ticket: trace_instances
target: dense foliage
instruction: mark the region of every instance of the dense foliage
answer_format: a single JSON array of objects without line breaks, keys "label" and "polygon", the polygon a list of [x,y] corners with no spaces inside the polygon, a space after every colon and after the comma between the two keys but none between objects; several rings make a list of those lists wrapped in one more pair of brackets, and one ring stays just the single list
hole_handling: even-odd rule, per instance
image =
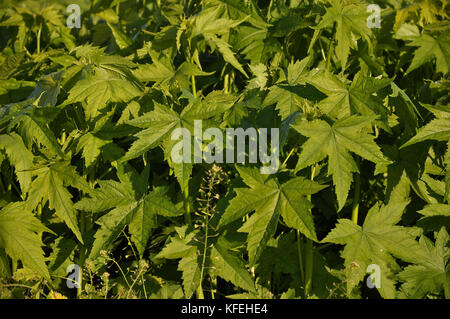
[{"label": "dense foliage", "polygon": [[[9,298],[450,298],[449,229],[450,221],[450,107],[449,102],[450,30],[447,0],[375,0],[381,9],[380,27],[368,28],[369,2],[345,0],[315,1],[283,0],[167,0],[17,1],[2,1],[0,15],[0,297]],[[260,163],[175,163],[171,158],[173,130],[182,127],[193,131],[193,120],[203,120],[203,128],[280,128],[280,167],[276,174],[260,174]],[[81,7],[80,29],[67,27],[68,7],[73,2]],[[66,280],[72,264],[81,266],[82,285],[70,290]],[[379,268],[380,280],[369,276],[374,265]]]}]

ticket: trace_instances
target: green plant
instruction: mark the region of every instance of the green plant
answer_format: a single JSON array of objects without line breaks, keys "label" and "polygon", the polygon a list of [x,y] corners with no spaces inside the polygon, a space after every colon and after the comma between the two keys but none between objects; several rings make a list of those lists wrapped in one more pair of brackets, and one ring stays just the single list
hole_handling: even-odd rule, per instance
[{"label": "green plant", "polygon": [[[312,1],[284,0],[114,0],[81,1],[81,29],[66,26],[68,1],[23,1],[2,1],[0,21],[0,298],[450,298],[449,230],[450,222],[450,164],[449,47],[448,0],[375,0],[381,9],[381,28],[368,28],[367,2],[347,0]],[[279,149],[270,143],[271,152],[279,151],[279,166],[276,174],[261,174],[259,163],[250,163],[247,151],[244,163],[177,162],[171,157],[177,142],[170,137],[179,129],[186,129],[195,137],[195,120],[202,120],[203,129],[252,128],[276,128],[280,130]],[[208,142],[189,137],[194,149],[206,150]],[[379,269],[380,281],[368,272],[374,264]],[[72,263],[81,267],[78,274],[66,272]],[[78,289],[70,289],[65,281],[79,282]]]}]

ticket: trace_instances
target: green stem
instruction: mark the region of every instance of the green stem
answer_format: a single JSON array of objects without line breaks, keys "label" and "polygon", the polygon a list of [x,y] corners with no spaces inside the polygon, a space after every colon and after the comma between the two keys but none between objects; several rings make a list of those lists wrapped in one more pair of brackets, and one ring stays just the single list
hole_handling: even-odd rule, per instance
[{"label": "green stem", "polygon": [[184,211],[185,223],[190,226],[191,224],[192,226],[191,214],[191,210],[189,198],[189,186],[187,185],[183,191],[183,203]]},{"label": "green stem", "polygon": [[301,247],[301,242],[300,244],[301,239],[301,235],[299,230],[297,230],[297,249],[299,261],[299,266],[301,278],[304,286],[305,284],[305,279],[303,259],[303,253]]},{"label": "green stem", "polygon": [[191,78],[192,80],[192,93],[195,99],[197,97],[196,86],[195,76],[193,74]]},{"label": "green stem", "polygon": [[224,79],[224,93],[229,93],[229,74],[227,74],[229,73],[225,74]]},{"label": "green stem", "polygon": [[[77,263],[78,263],[79,269],[79,275],[77,279],[78,286],[77,287],[77,298],[81,298],[83,283],[82,278],[82,274],[86,257],[85,247],[80,242],[79,247],[79,255]],[[80,219],[80,229],[81,233],[84,233],[85,229],[85,219],[84,214],[81,214]]]},{"label": "green stem", "polygon": [[204,271],[206,260],[206,256],[208,244],[208,227],[209,229],[208,222],[208,217],[205,218],[206,222],[206,226],[204,244],[203,254],[201,270],[200,279],[199,285],[197,289],[197,298],[200,299],[204,299],[204,295],[202,286]]},{"label": "green stem", "polygon": [[[305,297],[307,297],[310,293],[312,285],[313,262],[313,245],[312,240],[307,238],[306,240],[305,251]],[[311,170],[311,181],[314,179],[315,175],[316,165],[314,165]],[[311,201],[311,195],[308,195],[308,200]]]},{"label": "green stem", "polygon": [[290,152],[284,161],[281,166],[281,168],[284,168],[288,160],[294,152],[295,151],[298,149],[295,147],[293,148],[292,148]]},{"label": "green stem", "polygon": [[312,240],[310,239],[306,239],[305,256],[305,263],[306,261],[305,270],[305,278],[306,276],[305,283],[305,297],[306,297],[310,294],[312,285],[313,260],[313,247]]},{"label": "green stem", "polygon": [[215,299],[215,293],[217,289],[217,278],[215,275],[212,279],[211,277],[211,299]]},{"label": "green stem", "polygon": [[330,39],[330,40],[327,51],[326,68],[329,72],[331,65],[331,53],[333,50],[334,35],[335,33],[336,25],[334,22],[332,32],[332,36]]},{"label": "green stem", "polygon": [[360,200],[360,173],[356,174],[355,183],[355,190],[353,202],[352,211],[352,219],[353,223],[357,225],[358,223],[359,204]]},{"label": "green stem", "polygon": [[42,24],[40,24],[37,36],[37,52],[39,55],[40,51],[40,40],[42,28]]}]

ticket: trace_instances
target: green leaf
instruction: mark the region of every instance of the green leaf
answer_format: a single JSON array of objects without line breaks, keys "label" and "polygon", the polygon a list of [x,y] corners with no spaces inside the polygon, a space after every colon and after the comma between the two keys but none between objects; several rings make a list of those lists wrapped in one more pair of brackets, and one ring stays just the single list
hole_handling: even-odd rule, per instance
[{"label": "green leaf", "polygon": [[157,215],[172,217],[183,215],[183,211],[176,208],[175,206],[165,195],[166,190],[161,188],[157,188],[142,198],[138,205],[134,210],[132,219],[129,225],[129,229],[131,234],[131,239],[135,244],[141,257],[144,252],[151,234],[152,229],[157,228],[158,225],[157,220]]},{"label": "green leaf", "polygon": [[450,106],[441,106],[438,112],[436,112],[437,118],[432,120],[424,126],[420,128],[416,135],[408,141],[401,146],[401,148],[415,144],[427,140],[446,141],[450,140]]},{"label": "green leaf", "polygon": [[183,286],[185,294],[185,298],[190,298],[199,286],[201,283],[201,262],[197,253],[197,251],[194,246],[190,251],[190,253],[181,259],[178,266],[178,270],[182,271]]},{"label": "green leaf", "polygon": [[365,219],[363,226],[356,225],[350,219],[338,219],[338,225],[321,241],[324,242],[346,245],[341,255],[345,260],[345,270],[347,278],[347,289],[349,292],[365,277],[367,267],[372,264],[379,265],[381,272],[381,279],[379,291],[384,298],[394,298],[395,294],[395,279],[393,274],[399,270],[399,266],[393,257],[394,256],[403,260],[409,262],[422,257],[418,243],[410,233],[407,228],[395,225],[400,221],[403,212],[408,203],[406,202],[394,202],[385,206],[375,205],[369,211]]},{"label": "green leaf", "polygon": [[286,76],[286,80],[269,88],[269,92],[264,101],[263,106],[271,105],[276,103],[276,108],[280,113],[282,120],[286,119],[288,116],[297,111],[304,111],[309,102],[302,96],[302,89],[298,84],[305,84],[306,76],[306,68],[311,61],[310,55],[302,60],[295,63],[290,63],[287,69]]},{"label": "green leaf", "polygon": [[447,32],[442,32],[437,38],[433,37],[429,35],[424,34],[407,45],[412,46],[420,47],[414,52],[414,57],[409,67],[406,72],[407,74],[421,66],[436,57],[436,72],[441,72],[445,75],[448,71],[450,66],[450,34]]},{"label": "green leaf", "polygon": [[183,109],[180,114],[164,105],[154,102],[154,110],[127,122],[128,124],[144,129],[134,135],[138,138],[132,145],[121,161],[126,161],[141,155],[149,150],[158,146],[165,142],[170,147],[165,150],[166,155],[170,155],[174,143],[170,140],[170,136],[173,131],[178,128],[187,128],[193,135],[194,120],[206,120],[223,113],[232,107],[236,98],[217,91],[213,91],[202,101],[199,99],[194,100]]},{"label": "green leaf", "polygon": [[[168,217],[175,217],[183,214],[170,200],[166,195],[167,189],[159,187],[146,194],[147,181],[143,182],[140,187],[137,186],[141,177],[133,171],[129,174],[126,173],[118,174],[122,182],[117,182],[112,180],[104,181],[99,181],[100,187],[90,192],[91,198],[85,197],[74,206],[78,209],[97,213],[113,208],[112,210],[98,219],[97,223],[101,226],[95,235],[95,240],[90,254],[89,259],[94,261],[99,255],[102,250],[107,251],[115,240],[126,226],[129,226],[129,231],[133,242],[136,246],[140,255],[143,255],[152,230],[158,226],[157,219],[157,215]],[[141,174],[145,175],[145,171]]]},{"label": "green leaf", "polygon": [[32,213],[26,206],[24,202],[15,202],[9,204],[0,210],[0,247],[4,248],[7,254],[11,256],[15,261],[20,260],[27,267],[35,271],[47,280],[51,281],[49,273],[45,262],[44,253],[41,247],[43,245],[40,238],[37,233],[48,231],[46,227],[42,225],[40,221],[34,217]]},{"label": "green leaf", "polygon": [[247,78],[249,77],[235,56],[232,50],[231,49],[231,45],[222,39],[217,37],[217,36],[209,34],[205,34],[204,36],[206,40],[210,46],[217,49],[222,55],[225,61],[229,63],[238,70]]},{"label": "green leaf", "polygon": [[65,187],[70,185],[86,191],[90,188],[76,173],[73,168],[66,162],[61,161],[46,167],[32,171],[32,175],[36,176],[31,185],[26,203],[30,209],[35,208],[43,200],[42,204],[48,201],[50,209],[54,209],[57,216],[60,217],[73,232],[81,243],[83,243],[83,238],[78,226],[77,212],[73,205],[71,193]]},{"label": "green leaf", "polygon": [[254,283],[252,278],[249,272],[245,267],[241,259],[234,255],[229,252],[225,242],[220,240],[211,248],[211,261],[215,267],[215,271],[217,272],[217,275],[228,281],[232,283],[236,286],[255,293]]},{"label": "green leaf", "polygon": [[92,165],[97,159],[101,152],[101,148],[105,145],[111,142],[110,140],[105,140],[98,137],[92,133],[87,133],[80,138],[77,145],[77,152],[82,151],[82,155],[85,160],[85,166],[88,167]]},{"label": "green leaf", "polygon": [[64,101],[63,105],[66,105],[78,102],[86,102],[85,109],[87,118],[94,118],[99,110],[105,107],[108,102],[127,102],[133,98],[142,94],[143,90],[143,86],[137,78],[131,73],[130,68],[136,67],[133,63],[121,57],[104,55],[96,51],[87,53],[80,50],[78,54],[88,54],[93,63],[85,68],[90,69],[83,77],[76,82],[74,86],[70,89],[68,98]]},{"label": "green leaf", "polygon": [[400,289],[400,298],[412,298],[419,299],[424,297],[428,294],[438,294],[444,290],[446,300],[450,297],[450,266],[447,264],[450,257],[450,250],[447,246],[449,239],[449,235],[443,226],[436,237],[436,241],[434,245],[427,237],[422,236],[419,242],[422,253],[421,258],[417,258],[414,265],[407,266],[399,275],[400,280],[404,282]]},{"label": "green leaf", "polygon": [[344,207],[348,194],[352,180],[352,173],[358,173],[359,169],[350,153],[350,151],[362,157],[375,163],[389,164],[389,161],[382,154],[379,147],[374,141],[374,137],[361,131],[371,123],[374,117],[363,117],[354,115],[337,120],[332,126],[323,120],[305,121],[301,121],[291,126],[303,135],[309,138],[302,146],[302,151],[299,157],[296,169],[297,171],[320,161],[328,156],[328,175],[333,175],[333,182],[336,188],[336,193],[340,210]]},{"label": "green leaf", "polygon": [[0,135],[0,149],[3,148],[11,162],[15,167],[17,177],[22,189],[23,193],[27,193],[31,183],[31,174],[30,169],[32,168],[33,160],[33,155],[25,146],[21,137],[14,133],[8,134]]},{"label": "green leaf", "polygon": [[372,78],[366,75],[361,71],[357,73],[349,86],[341,79],[331,73],[324,71],[312,75],[307,77],[306,81],[328,96],[319,102],[318,106],[323,113],[334,118],[341,118],[350,115],[357,114],[367,116],[373,116],[377,115],[381,118],[376,123],[387,132],[391,132],[387,121],[387,111],[380,98],[374,94],[389,84],[393,80],[389,79],[378,79]]},{"label": "green leaf", "polygon": [[237,196],[231,200],[220,221],[219,226],[223,226],[235,220],[241,218],[252,211],[256,211],[248,220],[239,231],[245,232],[249,233],[247,246],[249,254],[250,264],[254,265],[257,261],[265,247],[269,239],[274,235],[280,215],[288,226],[297,229],[310,239],[317,240],[312,216],[310,212],[311,204],[306,196],[317,192],[325,187],[301,177],[295,178],[281,185],[274,179],[265,180],[257,170],[258,169],[237,168],[241,175],[244,175],[244,182],[251,188],[237,188],[236,191]]},{"label": "green leaf", "polygon": [[337,41],[336,49],[336,54],[340,61],[342,70],[346,69],[347,62],[350,51],[350,48],[355,48],[356,41],[352,41],[352,37],[362,37],[370,46],[372,33],[370,29],[368,28],[366,20],[368,15],[365,5],[361,4],[357,5],[353,4],[346,5],[340,0],[331,1],[332,6],[326,9],[326,12],[321,21],[316,27],[318,29],[322,29],[330,26],[336,23],[336,32],[334,36]]},{"label": "green leaf", "polygon": [[60,147],[54,134],[43,120],[33,114],[25,114],[17,120],[20,121],[19,131],[21,136],[28,145],[33,141],[40,147],[41,145],[45,147],[52,155],[57,155],[62,158],[66,157],[65,156]]}]

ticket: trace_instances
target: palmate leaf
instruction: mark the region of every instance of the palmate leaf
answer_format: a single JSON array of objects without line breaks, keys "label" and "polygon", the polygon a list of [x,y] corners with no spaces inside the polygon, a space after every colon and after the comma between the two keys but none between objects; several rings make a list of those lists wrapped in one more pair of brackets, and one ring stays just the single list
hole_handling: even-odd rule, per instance
[{"label": "palmate leaf", "polygon": [[316,27],[318,29],[322,29],[331,26],[336,22],[336,32],[334,36],[337,41],[336,50],[336,54],[341,63],[341,68],[345,70],[350,49],[356,47],[351,35],[362,37],[370,46],[372,33],[367,24],[366,19],[368,15],[365,5],[361,4],[357,5],[353,4],[345,5],[343,1],[339,0],[330,0],[331,7],[327,8],[326,12],[321,21]]},{"label": "palmate leaf", "polygon": [[121,160],[126,161],[141,155],[147,151],[158,146],[165,138],[169,136],[174,129],[182,125],[180,116],[174,111],[166,106],[155,102],[154,110],[143,115],[135,119],[128,121],[128,124],[141,128],[143,128],[143,130],[136,134],[137,140],[132,145],[125,155]]},{"label": "palmate leaf", "polygon": [[396,225],[400,220],[404,210],[408,203],[397,201],[384,206],[376,205],[372,207],[368,213],[362,226],[357,225],[348,219],[339,219],[336,227],[321,241],[324,242],[346,245],[341,254],[344,259],[345,272],[347,277],[347,291],[350,293],[353,288],[365,277],[367,268],[371,264],[375,264],[379,266],[381,271],[381,279],[379,291],[384,298],[395,298],[395,282],[394,275],[400,268],[393,256],[408,262],[412,262],[423,257],[418,243],[408,229],[404,227]]},{"label": "palmate leaf", "polygon": [[255,291],[253,280],[245,266],[243,260],[234,253],[230,251],[230,244],[224,237],[220,237],[209,244],[206,250],[203,244],[194,238],[199,235],[197,230],[184,235],[179,233],[177,236],[171,237],[171,240],[156,257],[170,259],[180,259],[178,266],[178,270],[182,271],[183,284],[186,298],[190,298],[202,282],[207,272],[218,276],[232,283],[236,286],[249,291]]},{"label": "palmate leaf", "polygon": [[27,193],[31,182],[31,174],[30,169],[32,168],[33,160],[33,155],[25,146],[21,137],[14,133],[9,134],[11,135],[4,134],[0,136],[0,149],[4,149],[8,157],[13,165],[15,166],[17,178],[21,186],[22,192]]},{"label": "palmate leaf", "polygon": [[249,77],[231,49],[231,45],[222,37],[218,37],[221,35],[228,34],[230,29],[234,28],[247,19],[247,17],[240,20],[234,20],[227,18],[221,17],[222,13],[227,9],[223,6],[212,6],[203,9],[200,14],[194,17],[192,23],[191,38],[195,38],[197,36],[202,36],[206,42],[213,50],[217,49],[222,55],[225,61],[229,63],[243,74],[247,78]]},{"label": "palmate leaf", "polygon": [[163,84],[167,84],[169,88],[173,86],[176,83],[182,88],[188,89],[190,85],[190,76],[207,76],[212,74],[215,72],[203,72],[199,67],[192,63],[184,62],[175,70],[171,61],[168,57],[158,60],[158,56],[156,54],[152,54],[153,64],[142,64],[132,73],[142,82],[152,81]]},{"label": "palmate leaf", "polygon": [[74,167],[63,161],[60,161],[48,166],[32,171],[33,176],[37,176],[33,181],[31,185],[27,200],[27,204],[30,209],[34,209],[42,200],[44,205],[48,200],[50,209],[54,209],[57,216],[61,218],[72,231],[80,242],[84,242],[78,226],[77,212],[73,205],[71,193],[67,190],[66,186],[72,186],[89,193],[90,188],[86,181],[81,178],[76,172]]},{"label": "palmate leaf", "polygon": [[416,135],[408,141],[401,146],[401,148],[409,146],[427,140],[446,141],[450,141],[450,106],[440,105],[438,106],[424,105],[433,112],[436,118],[432,120],[424,126],[420,128]]},{"label": "palmate leaf", "polygon": [[436,237],[436,241],[434,245],[427,237],[422,236],[419,241],[422,253],[421,258],[417,258],[414,265],[407,266],[399,275],[400,280],[404,282],[400,289],[399,298],[422,298],[428,294],[438,294],[443,291],[446,299],[450,298],[450,265],[448,262],[450,258],[450,250],[447,246],[449,239],[449,234],[443,226]]},{"label": "palmate leaf", "polygon": [[307,196],[317,192],[326,187],[300,177],[296,177],[281,185],[277,180],[268,178],[261,175],[257,169],[242,168],[238,167],[237,169],[244,181],[250,188],[238,188],[235,190],[237,195],[231,201],[221,218],[218,226],[223,226],[228,224],[233,221],[238,219],[253,211],[256,211],[238,231],[248,232],[248,242],[247,246],[251,265],[255,264],[266,246],[268,241],[274,234],[276,230],[280,216],[288,226],[297,229],[310,239],[317,240],[313,219],[310,211],[312,204],[308,201]]},{"label": "palmate leaf", "polygon": [[279,112],[283,120],[296,111],[302,111],[307,102],[306,99],[301,96],[301,88],[298,84],[304,84],[306,79],[306,69],[311,60],[309,56],[302,60],[289,64],[287,71],[284,77],[286,81],[282,81],[269,88],[269,92],[264,101],[263,106],[271,105],[276,103],[276,108]]},{"label": "palmate leaf", "polygon": [[39,148],[45,147],[45,152],[47,156],[58,156],[63,159],[65,156],[60,147],[54,133],[52,131],[48,126],[47,119],[36,111],[39,109],[29,111],[26,111],[19,115],[15,120],[13,121],[19,123],[18,130],[26,145],[30,147],[33,142],[35,142]]},{"label": "palmate leaf", "polygon": [[268,26],[263,17],[257,5],[253,1],[245,2],[244,4],[238,0],[212,0],[211,3],[213,4],[222,5],[226,7],[226,13],[229,18],[240,20],[245,18],[245,21],[257,27],[263,28]]},{"label": "palmate leaf", "polygon": [[190,252],[179,261],[178,270],[182,271],[182,275],[184,291],[186,298],[190,298],[198,287],[201,285],[201,263],[200,256],[198,255],[196,247],[191,246]]},{"label": "palmate leaf", "polygon": [[149,193],[139,192],[137,187],[132,185],[139,183],[137,174],[119,175],[122,181],[118,182],[113,180],[103,181],[99,181],[100,187],[91,192],[91,198],[85,197],[76,203],[75,207],[80,210],[87,211],[91,211],[95,213],[105,211],[112,208],[112,210],[98,219],[97,222],[101,228],[96,232],[94,244],[89,256],[90,260],[95,261],[102,250],[108,250],[126,226],[129,226],[132,241],[136,246],[141,257],[144,252],[152,230],[157,227],[157,215],[171,217],[182,215],[183,212],[178,209],[170,200],[166,195],[167,189],[163,188],[156,188]]},{"label": "palmate leaf", "polygon": [[[137,139],[132,145],[121,161],[126,161],[141,155],[147,151],[160,145],[165,140],[169,139],[173,130],[183,127],[188,129],[193,133],[194,120],[205,120],[224,113],[227,109],[231,108],[236,98],[232,96],[219,92],[213,91],[202,101],[199,99],[194,100],[182,110],[180,114],[164,105],[154,102],[154,110],[127,122],[128,124],[144,129],[135,135]],[[171,149],[167,149],[166,153],[170,154]]]},{"label": "palmate leaf", "polygon": [[239,287],[240,287],[248,291],[254,291],[254,283],[250,275],[248,270],[246,269],[242,259],[235,255],[230,252],[227,246],[227,241],[220,238],[214,245],[211,250],[211,263],[214,265],[217,275]]},{"label": "palmate leaf", "polygon": [[387,122],[387,111],[380,98],[373,94],[391,83],[392,79],[378,79],[372,78],[366,75],[361,71],[354,76],[353,80],[349,86],[335,75],[326,71],[320,71],[307,77],[306,81],[328,96],[319,102],[318,106],[323,113],[334,118],[341,118],[350,115],[356,114],[368,116],[378,115],[381,119],[376,122],[382,128],[388,132],[391,132]]},{"label": "palmate leaf", "polygon": [[7,254],[11,256],[15,261],[19,260],[27,267],[36,272],[47,280],[51,281],[49,273],[45,262],[44,253],[41,247],[42,243],[40,238],[36,233],[45,231],[50,232],[39,220],[34,217],[31,211],[27,206],[25,202],[13,202],[4,207],[0,211],[0,247],[4,248]]},{"label": "palmate leaf", "polygon": [[77,82],[75,86],[70,90],[68,99],[64,102],[67,104],[86,101],[86,112],[90,119],[95,117],[97,110],[103,108],[107,102],[126,102],[141,94],[142,87],[140,85],[137,81],[105,70],[97,70],[95,74]]},{"label": "palmate leaf", "polygon": [[437,232],[440,228],[444,226],[448,229],[450,228],[450,205],[448,204],[432,203],[434,204],[429,204],[425,206],[422,210],[418,211],[419,214],[423,215],[423,217],[417,221],[417,225],[425,230],[432,230]]},{"label": "palmate leaf", "polygon": [[412,46],[420,47],[414,51],[414,57],[406,73],[407,74],[436,57],[436,72],[441,72],[445,75],[448,71],[450,66],[450,34],[447,32],[443,32],[437,37],[433,37],[429,35],[424,34],[407,45]]},{"label": "palmate leaf", "polygon": [[111,142],[111,140],[107,140],[100,138],[93,133],[90,132],[85,134],[80,138],[78,142],[76,151],[78,152],[82,151],[82,155],[85,160],[85,166],[88,167],[92,165],[97,159],[101,152],[101,148],[105,145]]},{"label": "palmate leaf", "polygon": [[87,118],[94,118],[99,110],[105,107],[108,102],[126,102],[137,96],[141,95],[143,91],[143,84],[131,73],[130,68],[136,68],[135,64],[120,56],[109,56],[103,53],[103,49],[87,46],[77,47],[77,56],[82,59],[88,60],[88,65],[82,64],[83,68],[82,75],[70,90],[68,98],[64,101],[63,105],[79,102],[85,102],[84,106]]},{"label": "palmate leaf", "polygon": [[222,55],[225,61],[229,63],[238,70],[247,78],[249,77],[235,56],[232,50],[231,49],[231,45],[222,39],[213,34],[205,34],[203,35],[209,45],[213,48],[217,48],[217,49]]},{"label": "palmate leaf", "polygon": [[375,163],[388,164],[390,163],[382,154],[379,147],[374,141],[374,137],[361,131],[373,121],[374,117],[365,117],[353,115],[337,120],[332,126],[323,120],[305,121],[301,121],[291,126],[303,135],[309,138],[302,146],[302,150],[296,168],[298,170],[318,162],[328,156],[328,175],[333,175],[333,182],[336,188],[339,210],[343,208],[346,201],[352,180],[352,173],[358,173],[359,169],[350,153],[350,151],[362,157]]}]

